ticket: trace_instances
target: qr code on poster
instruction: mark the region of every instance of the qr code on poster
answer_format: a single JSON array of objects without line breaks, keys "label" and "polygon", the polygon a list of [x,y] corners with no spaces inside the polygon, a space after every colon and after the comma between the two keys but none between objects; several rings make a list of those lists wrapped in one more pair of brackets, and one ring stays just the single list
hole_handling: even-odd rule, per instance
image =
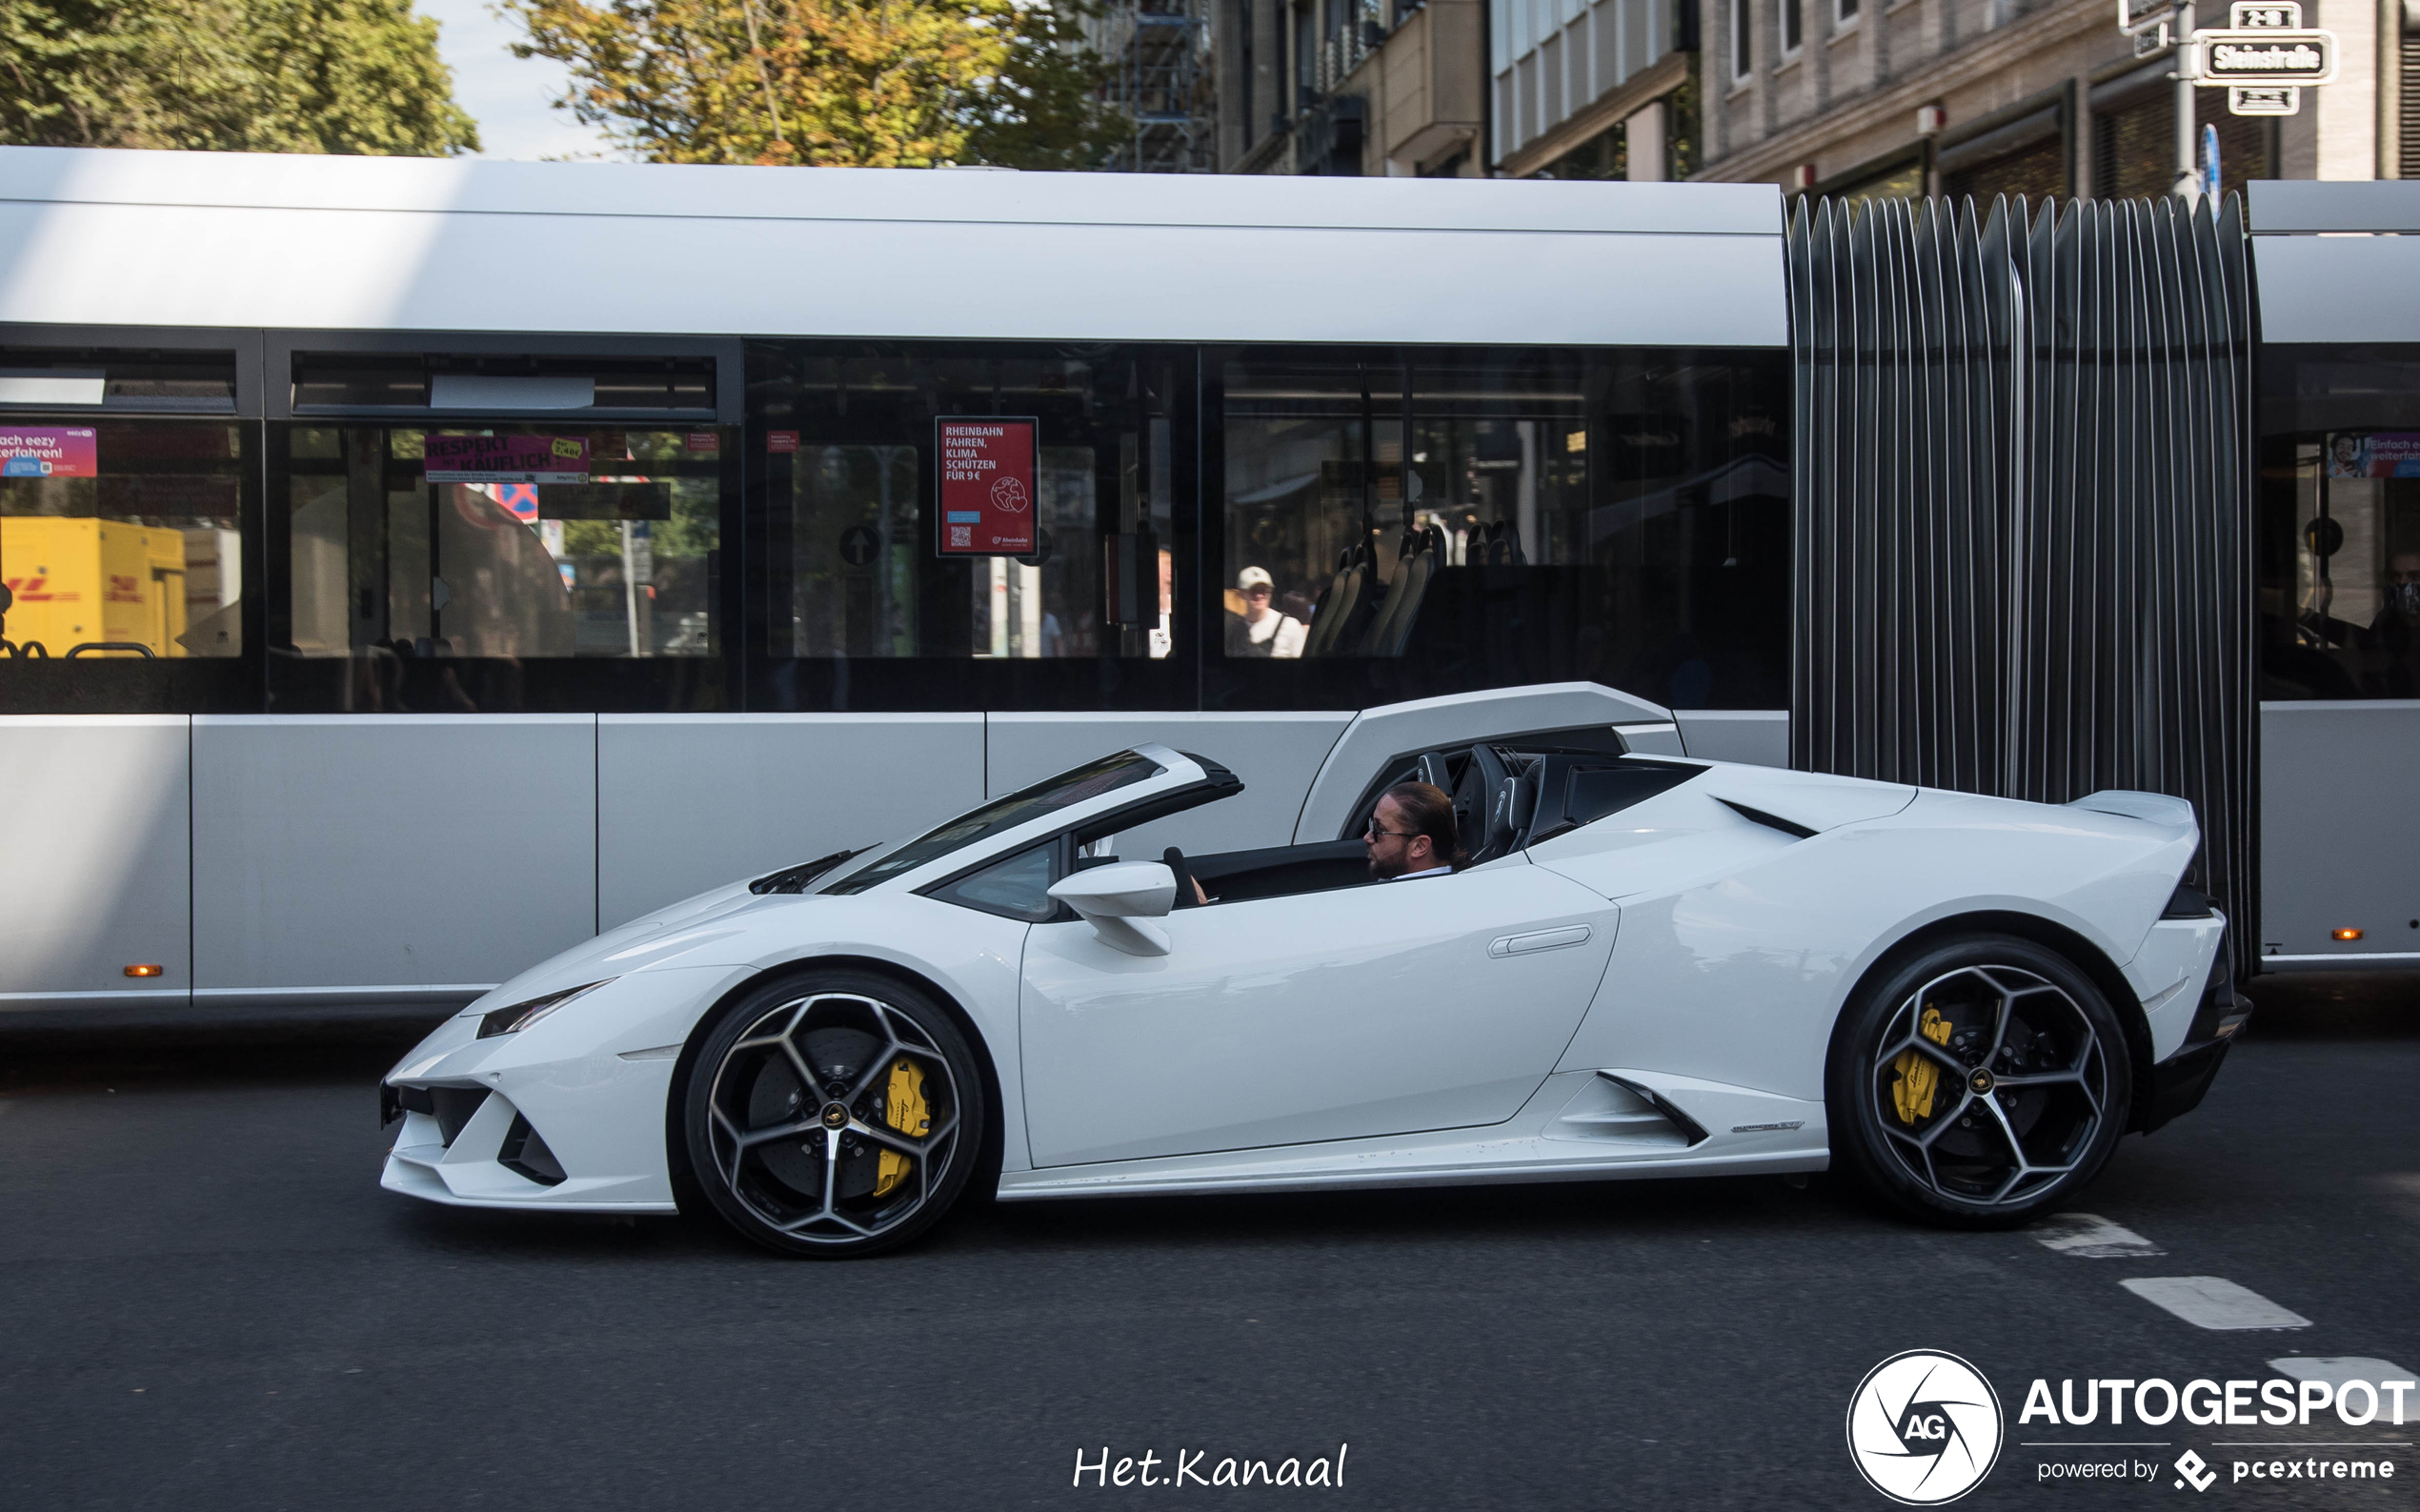
[{"label": "qr code on poster", "polygon": [[971,547],[972,526],[953,526],[948,528],[949,538],[947,543],[954,548]]}]

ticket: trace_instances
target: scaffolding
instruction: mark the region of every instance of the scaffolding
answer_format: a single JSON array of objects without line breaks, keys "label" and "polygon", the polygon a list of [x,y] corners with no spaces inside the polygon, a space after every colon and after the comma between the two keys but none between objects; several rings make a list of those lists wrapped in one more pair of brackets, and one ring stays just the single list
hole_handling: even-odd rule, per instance
[{"label": "scaffolding", "polygon": [[1107,166],[1114,171],[1154,172],[1203,172],[1215,171],[1216,132],[1206,0],[1111,0],[1087,23],[1088,42],[1109,67],[1101,91],[1104,102],[1131,124],[1132,133]]}]

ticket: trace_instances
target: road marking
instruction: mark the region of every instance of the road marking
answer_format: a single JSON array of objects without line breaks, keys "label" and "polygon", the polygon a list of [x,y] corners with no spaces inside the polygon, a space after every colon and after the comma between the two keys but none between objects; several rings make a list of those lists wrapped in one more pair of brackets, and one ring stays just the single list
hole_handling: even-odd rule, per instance
[{"label": "road marking", "polygon": [[2349,1381],[2361,1381],[2371,1387],[2378,1409],[2374,1420],[2384,1426],[2388,1419],[2409,1416],[2396,1414],[2391,1404],[2396,1400],[2380,1387],[2384,1381],[2413,1382],[2420,1378],[2388,1360],[2364,1357],[2312,1357],[2291,1356],[2267,1361],[2277,1373],[2300,1381],[2322,1381],[2340,1389]]},{"label": "road marking", "polygon": [[2310,1320],[2274,1303],[2235,1282],[2215,1277],[2127,1278],[2121,1285],[2196,1326],[2215,1330],[2288,1329],[2312,1326]]},{"label": "road marking", "polygon": [[2166,1253],[2136,1233],[2100,1216],[2083,1213],[2063,1213],[2043,1220],[2027,1229],[2029,1236],[2048,1249],[2074,1257],[2092,1259],[2118,1258],[2130,1259],[2155,1257]]}]

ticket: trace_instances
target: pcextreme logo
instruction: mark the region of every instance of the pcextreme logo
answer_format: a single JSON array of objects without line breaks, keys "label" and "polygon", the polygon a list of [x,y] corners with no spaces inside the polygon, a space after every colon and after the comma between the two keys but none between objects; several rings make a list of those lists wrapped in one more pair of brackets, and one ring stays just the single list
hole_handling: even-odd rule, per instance
[{"label": "pcextreme logo", "polygon": [[1978,1370],[1960,1357],[1936,1351],[1913,1350],[1891,1357],[1871,1369],[1853,1393],[1845,1428],[1851,1456],[1862,1475],[1882,1494],[1904,1504],[1928,1506],[1952,1502],[1984,1482],[1995,1464],[2003,1443],[2003,1416],[1997,1394]]}]

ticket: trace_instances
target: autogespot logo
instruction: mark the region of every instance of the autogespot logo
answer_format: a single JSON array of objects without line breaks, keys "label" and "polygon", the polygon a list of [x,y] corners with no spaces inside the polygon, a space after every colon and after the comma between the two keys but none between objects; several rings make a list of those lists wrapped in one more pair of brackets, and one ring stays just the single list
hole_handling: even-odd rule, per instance
[{"label": "autogespot logo", "polygon": [[1868,1482],[1889,1499],[1910,1505],[1937,1505],[1957,1500],[1982,1482],[1994,1466],[2003,1443],[2003,1420],[1999,1401],[1988,1381],[1966,1361],[1945,1353],[1918,1350],[1893,1356],[1872,1369],[1854,1392],[1847,1418],[1847,1437],[1852,1458]]}]

